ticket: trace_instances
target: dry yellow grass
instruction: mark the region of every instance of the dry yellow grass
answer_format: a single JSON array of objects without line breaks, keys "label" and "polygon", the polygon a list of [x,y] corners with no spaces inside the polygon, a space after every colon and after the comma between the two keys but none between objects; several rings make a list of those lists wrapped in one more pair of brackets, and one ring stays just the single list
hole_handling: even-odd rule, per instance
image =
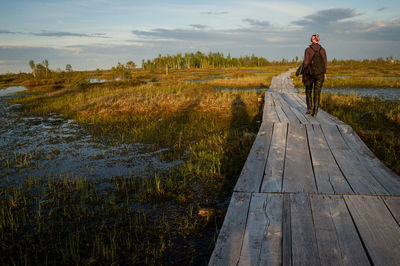
[{"label": "dry yellow grass", "polygon": [[207,84],[214,86],[220,87],[241,88],[248,88],[252,87],[256,88],[263,87],[268,87],[271,81],[272,77],[273,76],[251,76],[249,77],[244,77],[228,79],[218,79],[207,82]]}]

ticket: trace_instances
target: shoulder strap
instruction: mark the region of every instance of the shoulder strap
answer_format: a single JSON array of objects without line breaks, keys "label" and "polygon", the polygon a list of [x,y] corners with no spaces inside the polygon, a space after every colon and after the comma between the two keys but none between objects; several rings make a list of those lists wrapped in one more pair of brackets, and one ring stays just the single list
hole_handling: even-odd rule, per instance
[{"label": "shoulder strap", "polygon": [[[318,51],[319,53],[321,51],[322,47],[323,46],[320,46]],[[309,47],[315,52],[317,52],[317,51],[312,48],[312,46]]]}]

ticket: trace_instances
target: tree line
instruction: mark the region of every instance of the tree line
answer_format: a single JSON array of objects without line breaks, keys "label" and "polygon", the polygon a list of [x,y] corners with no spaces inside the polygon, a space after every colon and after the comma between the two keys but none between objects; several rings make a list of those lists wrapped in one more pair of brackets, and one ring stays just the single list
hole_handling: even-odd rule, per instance
[{"label": "tree line", "polygon": [[[34,60],[30,60],[29,63],[30,69],[31,67],[32,74],[35,78],[38,77],[46,77],[47,79],[48,75],[53,71],[49,69],[49,63],[47,59],[46,59],[39,63],[35,63]],[[67,64],[65,68],[65,71],[68,72],[72,72],[72,66],[69,64]],[[61,68],[56,71],[61,72]]]},{"label": "tree line", "polygon": [[263,57],[258,57],[253,54],[250,56],[231,57],[231,55],[224,56],[224,54],[219,52],[215,53],[210,52],[207,54],[198,51],[195,53],[190,53],[171,55],[163,56],[160,54],[152,60],[142,60],[142,68],[146,70],[163,70],[167,68],[178,69],[204,68],[237,67],[254,67],[267,66],[273,64],[286,64],[290,62],[297,62],[299,58],[297,57],[291,61],[284,59],[280,61],[274,61],[272,62]]}]

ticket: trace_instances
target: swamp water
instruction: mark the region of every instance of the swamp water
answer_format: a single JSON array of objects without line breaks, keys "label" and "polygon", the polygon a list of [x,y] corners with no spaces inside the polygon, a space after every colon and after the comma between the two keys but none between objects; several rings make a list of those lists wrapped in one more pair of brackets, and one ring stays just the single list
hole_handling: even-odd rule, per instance
[{"label": "swamp water", "polygon": [[[389,101],[398,102],[400,101],[400,88],[324,88],[323,86],[322,91],[323,93],[327,93],[343,95],[353,95],[358,97],[362,97],[375,98],[385,101]],[[298,88],[298,90],[304,92],[304,88]]]},{"label": "swamp water", "polygon": [[123,177],[137,176],[142,177],[150,176],[155,173],[168,170],[174,166],[182,163],[183,161],[167,162],[160,159],[161,154],[168,151],[168,148],[150,152],[152,146],[138,143],[132,144],[108,145],[103,143],[95,142],[90,134],[80,125],[71,120],[66,120],[55,114],[50,117],[24,116],[22,112],[22,105],[7,102],[17,96],[15,92],[26,90],[25,87],[11,87],[0,92],[0,186],[6,182],[17,183],[24,181],[24,177],[49,178],[58,176],[81,177],[97,181],[106,178],[118,176]]}]

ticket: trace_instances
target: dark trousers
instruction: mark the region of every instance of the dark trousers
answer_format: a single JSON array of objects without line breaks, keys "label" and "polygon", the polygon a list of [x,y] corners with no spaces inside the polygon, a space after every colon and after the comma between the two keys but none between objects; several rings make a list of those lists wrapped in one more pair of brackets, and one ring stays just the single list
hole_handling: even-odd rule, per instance
[{"label": "dark trousers", "polygon": [[[307,109],[308,111],[312,111],[316,114],[318,111],[319,106],[320,102],[320,96],[321,90],[324,80],[324,74],[319,75],[304,77],[303,81],[305,86],[306,97]],[[312,94],[314,91],[313,97],[312,99]]]}]

